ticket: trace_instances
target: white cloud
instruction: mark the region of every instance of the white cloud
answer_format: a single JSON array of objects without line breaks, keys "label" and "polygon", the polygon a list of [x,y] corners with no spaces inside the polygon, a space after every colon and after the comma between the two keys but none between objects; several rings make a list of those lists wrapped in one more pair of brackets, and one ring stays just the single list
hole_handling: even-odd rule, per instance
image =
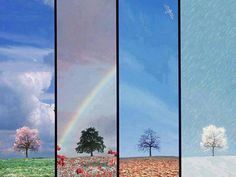
[{"label": "white cloud", "polygon": [[43,2],[44,4],[49,6],[53,8],[54,6],[54,0],[43,0]]},{"label": "white cloud", "polygon": [[49,100],[53,101],[55,98],[55,94],[51,93],[45,93],[40,96],[40,100],[45,101],[51,101]]},{"label": "white cloud", "polygon": [[[0,94],[0,122],[1,120],[0,130],[10,130],[14,131],[15,129],[26,125],[30,127],[39,129],[41,138],[43,142],[49,142],[54,141],[54,109],[52,106],[41,101],[40,98],[50,86],[52,79],[52,72],[48,71],[28,71],[19,72],[1,71],[0,69],[0,92],[4,94]],[[9,142],[9,140],[5,140],[7,145],[9,146],[14,142]]]},{"label": "white cloud", "polygon": [[170,18],[172,21],[174,19],[174,15],[173,11],[170,7],[169,5],[164,5],[165,10],[165,14],[167,14]]},{"label": "white cloud", "polygon": [[28,45],[32,45],[32,44],[36,45],[40,45],[40,46],[44,45],[49,42],[49,39],[45,39],[41,38],[38,36],[31,35],[27,34],[27,35],[11,33],[7,32],[0,31],[0,39],[12,41],[26,45],[26,44]]},{"label": "white cloud", "polygon": [[53,49],[49,48],[38,48],[30,46],[3,46],[1,47],[0,48],[0,57],[1,57],[0,61],[9,60],[27,61],[40,62],[41,62],[46,58],[43,58],[53,52]]},{"label": "white cloud", "polygon": [[[120,56],[123,59],[120,61],[121,69],[121,78],[122,82],[123,80],[127,82],[132,82],[135,80],[141,82],[135,82],[141,87],[146,84],[148,84],[157,85],[159,89],[159,96],[161,92],[166,94],[169,93],[177,95],[177,85],[178,77],[177,72],[178,66],[177,68],[178,62],[176,56],[172,55],[168,56],[168,58],[163,61],[159,61],[155,66],[153,71],[151,67],[144,62],[138,57],[130,53],[125,50],[121,49]],[[122,76],[122,73],[125,73],[128,72],[130,76]],[[128,78],[130,77],[131,79]]]}]

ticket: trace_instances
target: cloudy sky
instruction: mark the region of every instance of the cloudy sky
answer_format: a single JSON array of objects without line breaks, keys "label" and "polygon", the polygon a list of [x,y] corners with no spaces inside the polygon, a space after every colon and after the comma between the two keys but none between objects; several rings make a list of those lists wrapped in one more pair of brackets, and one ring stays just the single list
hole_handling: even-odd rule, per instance
[{"label": "cloudy sky", "polygon": [[228,148],[223,151],[216,150],[216,155],[236,155],[236,143],[235,139],[236,135],[236,108],[236,51],[236,29],[235,22],[236,18],[235,11],[236,2],[232,0],[227,1],[213,0],[205,1],[183,0],[181,4],[182,18],[182,77],[182,148],[183,156],[205,156],[210,155],[210,151],[203,151],[200,146],[202,128],[212,124],[218,127],[224,127],[226,131],[228,144]]},{"label": "cloudy sky", "polygon": [[39,129],[40,133],[40,137],[43,143],[39,153],[30,154],[30,156],[54,156],[54,113],[53,109],[54,103],[54,20],[53,1],[45,0],[27,0],[15,1],[1,0],[0,15],[0,93],[0,154],[0,158],[25,157],[20,153],[16,153],[12,151],[12,147],[15,137],[16,129],[25,126]]},{"label": "cloudy sky", "polygon": [[[88,98],[91,92],[101,80],[105,77],[107,73],[116,63],[115,42],[115,27],[115,0],[69,0],[71,1],[58,0],[58,28],[58,141],[60,142],[62,137],[66,131],[65,127],[77,110],[81,108],[82,103]],[[78,119],[77,125],[74,125],[75,127],[69,134],[63,144],[61,144],[62,148],[61,153],[70,156],[75,156],[79,155],[75,152],[76,144],[79,140],[81,131],[91,126],[95,127],[99,131],[100,135],[104,137],[104,141],[107,148],[116,149],[116,93],[115,76],[99,93],[96,97],[88,106],[85,111]]]},{"label": "cloudy sky", "polygon": [[119,28],[120,46],[120,51],[119,55],[120,63],[120,109],[120,153],[121,157],[139,156],[145,156],[148,154],[138,151],[137,145],[141,134],[148,128],[152,128],[161,137],[160,152],[154,150],[152,155],[178,155],[178,88],[178,74],[177,76],[178,68],[178,45],[178,10],[177,1],[169,0],[160,1],[152,0],[147,2],[142,0],[140,1],[132,0],[128,1],[124,0],[120,0],[119,3],[119,18],[120,24]]}]

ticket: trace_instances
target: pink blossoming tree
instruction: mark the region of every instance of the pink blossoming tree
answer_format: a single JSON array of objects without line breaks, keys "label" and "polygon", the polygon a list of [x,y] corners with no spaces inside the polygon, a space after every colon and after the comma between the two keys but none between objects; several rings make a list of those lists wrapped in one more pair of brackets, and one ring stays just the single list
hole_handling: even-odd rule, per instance
[{"label": "pink blossoming tree", "polygon": [[28,158],[28,151],[38,151],[41,143],[39,136],[39,133],[37,129],[31,129],[27,127],[23,127],[21,128],[16,130],[16,135],[15,142],[13,146],[14,150],[17,151],[21,152],[25,152],[26,158]]}]

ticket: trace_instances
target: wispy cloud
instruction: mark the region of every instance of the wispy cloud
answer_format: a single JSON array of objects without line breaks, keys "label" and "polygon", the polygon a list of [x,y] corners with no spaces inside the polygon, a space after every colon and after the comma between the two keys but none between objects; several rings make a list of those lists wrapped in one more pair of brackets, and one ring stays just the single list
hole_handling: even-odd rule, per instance
[{"label": "wispy cloud", "polygon": [[53,8],[54,8],[54,0],[42,0],[44,4],[49,6]]},{"label": "wispy cloud", "polygon": [[[178,119],[177,112],[176,113],[177,109],[175,111],[171,109],[168,105],[155,95],[148,91],[135,86],[124,82],[122,83],[121,84],[121,97],[122,97],[124,101],[122,103],[124,107],[128,107],[133,110],[139,110],[139,113],[141,113],[147,117],[154,122],[158,121],[159,126],[168,127],[170,128],[170,132],[172,130],[177,130],[177,123]],[[136,100],[142,100],[137,102]]]},{"label": "wispy cloud", "polygon": [[30,46],[3,46],[1,47],[0,48],[0,61],[8,60],[25,61],[23,60],[38,62],[42,62],[45,56],[46,56],[53,52],[53,49],[47,48],[38,48]]},{"label": "wispy cloud", "polygon": [[[173,55],[173,54],[168,56],[163,60],[161,60],[156,64],[154,69],[153,70],[149,64],[150,63],[143,62],[139,57],[121,48],[120,51],[120,57],[123,58],[120,62],[121,68],[121,74],[124,72],[130,72],[129,76],[121,76],[121,79],[124,80],[129,81],[129,77],[130,78],[132,83],[132,80],[140,81],[135,84],[138,84],[139,82],[143,83],[144,82],[148,84],[155,84],[159,86],[159,89],[163,87],[164,90],[160,90],[166,92],[166,89],[170,90],[167,92],[173,92],[177,94],[177,70],[178,63],[177,56]],[[159,52],[160,53],[164,51],[164,53],[166,49],[167,48],[163,47],[163,51]]]},{"label": "wispy cloud", "polygon": [[169,5],[164,5],[165,10],[165,14],[167,14],[170,18],[172,21],[174,19],[174,15],[173,11],[170,7]]},{"label": "wispy cloud", "polygon": [[49,40],[40,38],[36,36],[32,36],[21,34],[17,34],[11,33],[0,31],[0,40],[5,40],[16,43],[26,45],[37,45],[41,46],[49,43],[51,42]]}]

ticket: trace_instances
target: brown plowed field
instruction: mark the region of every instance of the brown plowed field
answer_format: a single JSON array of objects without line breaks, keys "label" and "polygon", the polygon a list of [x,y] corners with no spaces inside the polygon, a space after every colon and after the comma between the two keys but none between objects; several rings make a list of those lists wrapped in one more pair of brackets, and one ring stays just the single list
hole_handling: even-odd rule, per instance
[{"label": "brown plowed field", "polygon": [[179,162],[177,158],[152,157],[150,158],[126,158],[120,159],[120,177],[178,177],[179,175]]}]

